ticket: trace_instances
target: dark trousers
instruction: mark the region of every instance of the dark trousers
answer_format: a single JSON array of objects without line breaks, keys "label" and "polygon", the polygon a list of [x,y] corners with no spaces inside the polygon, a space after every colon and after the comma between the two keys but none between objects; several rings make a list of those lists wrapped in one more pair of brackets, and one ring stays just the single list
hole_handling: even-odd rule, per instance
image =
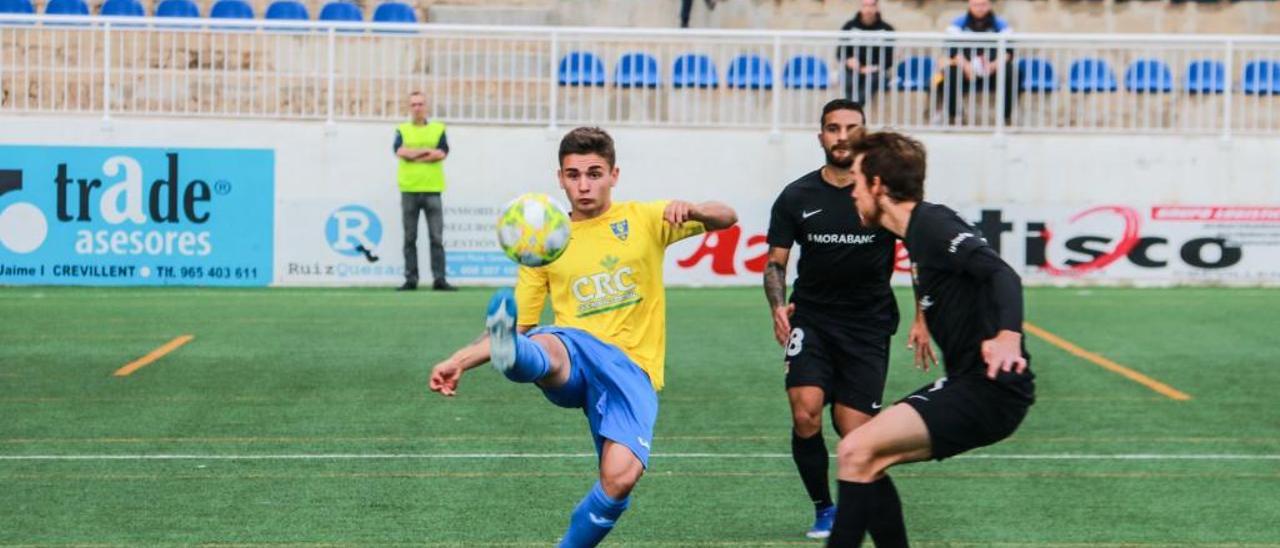
[{"label": "dark trousers", "polygon": [[[953,66],[949,68],[943,83],[947,106],[947,114],[949,118],[954,118],[957,114],[959,102],[964,94],[975,92],[995,92],[998,80],[998,75],[994,74],[984,77],[975,77],[971,79],[966,79],[960,67]],[[1013,64],[1007,61],[1002,69],[1005,74],[1003,112],[1004,117],[1007,121],[1011,116],[1014,98],[1013,86],[1014,82],[1014,76],[1011,71]],[[973,120],[972,112],[968,119]]]},{"label": "dark trousers", "polygon": [[[694,0],[681,0],[680,18],[681,28],[687,28],[689,21]],[[714,0],[703,0],[709,10],[714,8]]]},{"label": "dark trousers", "polygon": [[882,87],[881,73],[877,72],[868,74],[863,74],[859,71],[849,70],[845,69],[845,98],[866,105],[869,101]]},{"label": "dark trousers", "polygon": [[419,277],[417,251],[417,244],[419,212],[425,212],[429,235],[431,269],[434,280],[439,281],[445,280],[445,255],[443,243],[443,211],[440,193],[430,192],[401,192],[402,217],[404,233],[404,257],[406,282],[417,284]]}]

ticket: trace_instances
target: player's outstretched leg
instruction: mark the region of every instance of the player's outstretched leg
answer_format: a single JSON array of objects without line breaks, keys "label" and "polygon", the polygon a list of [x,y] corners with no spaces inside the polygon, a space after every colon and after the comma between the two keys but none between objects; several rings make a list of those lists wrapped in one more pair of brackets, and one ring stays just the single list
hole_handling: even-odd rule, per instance
[{"label": "player's outstretched leg", "polygon": [[630,504],[630,496],[625,497],[620,500],[609,497],[605,492],[601,484],[598,480],[588,493],[580,502],[571,515],[569,528],[559,545],[560,548],[583,548],[596,546],[611,532],[617,520]]},{"label": "player's outstretched leg", "polygon": [[485,323],[489,338],[490,360],[494,367],[512,381],[524,383],[530,383],[540,380],[550,372],[550,360],[545,350],[532,340],[516,331],[517,310],[514,292],[509,288],[501,288],[493,295],[487,309]]},{"label": "player's outstretched leg", "polygon": [[601,449],[600,478],[571,514],[570,524],[560,544],[559,548],[589,548],[597,546],[612,530],[616,522],[629,505],[631,492],[644,472],[644,465],[628,447],[607,439]]},{"label": "player's outstretched leg", "polygon": [[869,532],[878,548],[899,548],[908,546],[900,499],[896,489],[886,471],[895,464],[925,460],[931,456],[931,443],[927,427],[918,413],[909,404],[896,404],[845,436],[839,444],[839,494],[837,515],[832,533],[828,540],[827,547],[854,548],[862,545],[864,535]]}]

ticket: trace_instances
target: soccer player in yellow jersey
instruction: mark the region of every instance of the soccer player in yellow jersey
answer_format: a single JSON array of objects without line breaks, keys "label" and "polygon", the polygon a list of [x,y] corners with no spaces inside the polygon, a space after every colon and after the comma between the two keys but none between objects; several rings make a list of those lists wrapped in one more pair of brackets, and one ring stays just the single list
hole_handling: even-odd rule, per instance
[{"label": "soccer player in yellow jersey", "polygon": [[[599,479],[574,510],[561,547],[595,546],[608,534],[629,503],[629,495],[647,466],[657,412],[657,391],[664,385],[665,333],[664,257],[666,246],[685,238],[734,225],[737,219],[734,210],[718,202],[691,203],[682,201],[613,202],[610,195],[619,175],[612,138],[599,128],[577,128],[561,139],[559,181],[571,204],[571,244],[556,262],[539,268],[520,267],[515,291],[500,289],[492,298],[486,316],[486,335],[432,368],[430,389],[452,397],[464,372],[489,361],[511,381],[537,384],[551,402],[562,407],[581,408],[586,416],[599,454]],[[549,294],[556,325],[534,328]]]}]

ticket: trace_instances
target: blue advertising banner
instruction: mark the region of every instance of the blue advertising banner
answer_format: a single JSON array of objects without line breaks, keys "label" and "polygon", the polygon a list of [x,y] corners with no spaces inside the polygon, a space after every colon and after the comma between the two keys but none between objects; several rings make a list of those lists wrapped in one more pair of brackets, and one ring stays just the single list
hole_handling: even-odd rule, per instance
[{"label": "blue advertising banner", "polygon": [[262,286],[272,282],[274,207],[274,152],[270,150],[107,147],[0,146],[0,284]]}]

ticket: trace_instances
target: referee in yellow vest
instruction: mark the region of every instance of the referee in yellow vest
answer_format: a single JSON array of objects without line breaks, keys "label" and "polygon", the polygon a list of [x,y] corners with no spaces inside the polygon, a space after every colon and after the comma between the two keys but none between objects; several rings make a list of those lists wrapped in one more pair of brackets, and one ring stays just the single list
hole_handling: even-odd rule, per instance
[{"label": "referee in yellow vest", "polygon": [[425,212],[429,234],[430,256],[434,291],[453,291],[457,288],[448,283],[445,276],[445,253],[443,243],[443,213],[441,195],[445,188],[444,162],[449,152],[444,122],[427,120],[425,96],[417,90],[408,96],[412,120],[397,126],[394,148],[398,161],[398,182],[401,198],[404,241],[405,282],[397,290],[408,291],[417,290],[418,280],[417,242],[419,211]]}]

